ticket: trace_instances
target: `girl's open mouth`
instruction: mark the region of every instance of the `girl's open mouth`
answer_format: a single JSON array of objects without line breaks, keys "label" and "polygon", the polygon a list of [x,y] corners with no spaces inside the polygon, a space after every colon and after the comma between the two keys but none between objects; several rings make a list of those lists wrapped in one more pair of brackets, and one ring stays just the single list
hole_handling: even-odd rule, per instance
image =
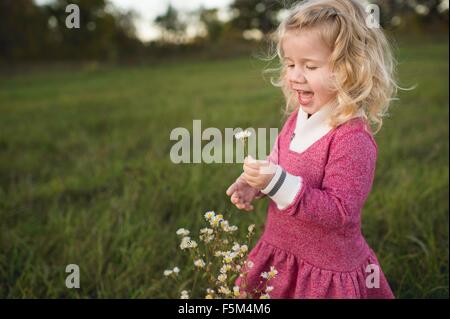
[{"label": "girl's open mouth", "polygon": [[299,103],[302,105],[306,106],[306,105],[310,104],[313,98],[314,94],[312,91],[306,91],[300,90],[298,91],[297,91]]}]

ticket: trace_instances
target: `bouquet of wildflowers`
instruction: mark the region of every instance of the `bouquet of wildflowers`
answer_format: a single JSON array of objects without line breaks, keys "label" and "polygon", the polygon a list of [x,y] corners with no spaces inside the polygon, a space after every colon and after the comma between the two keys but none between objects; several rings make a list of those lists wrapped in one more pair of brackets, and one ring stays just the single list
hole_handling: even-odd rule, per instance
[{"label": "bouquet of wildflowers", "polygon": [[[187,299],[192,295],[196,294],[196,289],[200,289],[204,291],[206,299],[218,299],[229,298],[233,299],[237,298],[241,299],[250,298],[270,298],[270,293],[274,288],[269,285],[269,281],[277,275],[277,271],[273,266],[267,272],[263,272],[261,276],[264,280],[261,285],[250,292],[247,291],[247,276],[248,272],[253,266],[252,262],[247,260],[248,246],[254,234],[255,228],[255,224],[249,225],[246,237],[246,243],[240,244],[236,239],[235,233],[239,227],[230,224],[221,214],[217,214],[212,211],[208,211],[204,216],[209,226],[201,229],[199,233],[199,245],[195,240],[191,239],[189,230],[182,228],[177,230],[177,235],[181,237],[180,250],[189,251],[192,263],[191,266],[195,268],[195,273],[191,291],[186,290],[180,291],[180,298]],[[181,270],[177,266],[175,268],[163,271],[165,276],[176,278]],[[239,275],[242,278],[241,283],[242,290],[233,284]]]}]

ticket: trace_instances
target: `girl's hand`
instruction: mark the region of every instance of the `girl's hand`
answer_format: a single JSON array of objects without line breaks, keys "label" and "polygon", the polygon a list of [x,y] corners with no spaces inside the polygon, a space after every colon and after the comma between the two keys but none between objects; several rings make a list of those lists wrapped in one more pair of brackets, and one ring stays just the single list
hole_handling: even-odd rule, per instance
[{"label": "girl's hand", "polygon": [[275,173],[276,169],[276,165],[268,161],[264,160],[256,160],[249,156],[245,158],[243,167],[244,171],[243,176],[246,182],[251,186],[259,190],[263,189],[269,184],[273,177]]},{"label": "girl's hand", "polygon": [[259,190],[252,187],[247,183],[243,177],[242,173],[231,186],[227,189],[226,193],[230,198],[231,202],[239,209],[243,209],[247,211],[251,211],[254,207],[250,204],[255,198],[259,198],[258,196]]}]

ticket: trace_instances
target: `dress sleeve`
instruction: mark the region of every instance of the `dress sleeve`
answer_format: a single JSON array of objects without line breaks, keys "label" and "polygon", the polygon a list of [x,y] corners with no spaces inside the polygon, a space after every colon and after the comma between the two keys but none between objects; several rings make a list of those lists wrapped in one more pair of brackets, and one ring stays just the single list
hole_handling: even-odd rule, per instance
[{"label": "dress sleeve", "polygon": [[[330,227],[339,227],[348,223],[359,222],[361,210],[372,187],[375,171],[377,149],[368,132],[361,131],[350,131],[334,139],[330,146],[329,157],[326,165],[321,188],[313,188],[300,176],[295,176],[285,172],[280,175],[284,182],[278,182],[278,191],[263,189],[276,203],[281,213],[287,214],[303,220]],[[286,195],[276,194],[282,190]],[[276,180],[273,185],[277,185]]]},{"label": "dress sleeve", "polygon": [[278,164],[279,142],[279,135],[278,135],[275,140],[274,145],[271,151],[271,152],[267,158],[267,160],[275,164]]}]

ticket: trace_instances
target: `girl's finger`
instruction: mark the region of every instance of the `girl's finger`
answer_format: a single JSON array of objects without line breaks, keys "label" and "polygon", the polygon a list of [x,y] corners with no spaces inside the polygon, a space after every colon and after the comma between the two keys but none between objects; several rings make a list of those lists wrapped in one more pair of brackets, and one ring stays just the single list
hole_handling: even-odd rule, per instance
[{"label": "girl's finger", "polygon": [[244,165],[244,173],[248,175],[256,177],[259,176],[259,170],[257,169],[252,168]]},{"label": "girl's finger", "polygon": [[255,183],[256,179],[256,178],[252,176],[247,174],[246,172],[244,176],[244,177],[246,181],[248,184],[253,183]]},{"label": "girl's finger", "polygon": [[244,165],[245,164],[253,168],[258,169],[259,167],[269,165],[269,161],[265,160],[253,160],[255,159],[251,160],[244,161]]},{"label": "girl's finger", "polygon": [[235,191],[237,187],[237,183],[235,182],[226,190],[226,194],[229,196],[231,196]]},{"label": "girl's finger", "polygon": [[248,203],[245,207],[245,210],[248,211],[252,211],[253,210],[253,206],[249,204]]}]

